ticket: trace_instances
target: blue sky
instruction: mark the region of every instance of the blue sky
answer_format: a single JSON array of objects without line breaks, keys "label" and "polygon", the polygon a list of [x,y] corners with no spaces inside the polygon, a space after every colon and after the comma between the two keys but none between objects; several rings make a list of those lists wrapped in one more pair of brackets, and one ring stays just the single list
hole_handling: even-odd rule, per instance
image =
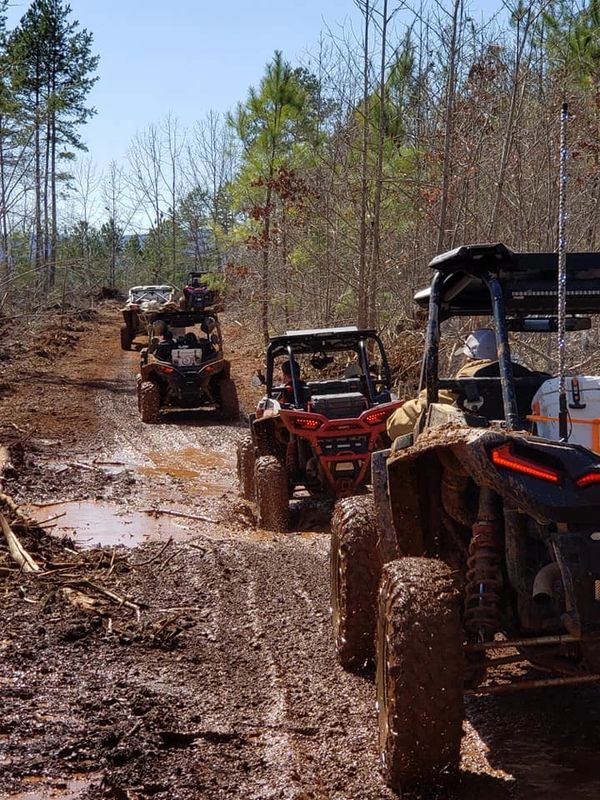
[{"label": "blue sky", "polygon": [[[70,0],[73,18],[94,34],[94,52],[100,54],[99,79],[90,96],[90,102],[99,112],[81,132],[93,159],[101,170],[113,159],[121,161],[135,133],[171,113],[186,126],[203,117],[208,110],[226,111],[245,98],[249,87],[257,84],[275,49],[280,49],[291,63],[298,63],[309,51],[316,52],[320,34],[328,26],[335,31],[345,22],[354,22],[355,29],[360,30],[360,15],[352,0],[155,0]],[[14,27],[29,5],[28,0],[12,0],[8,27]],[[474,0],[475,7],[486,11],[499,4],[493,0]],[[400,4],[391,0],[390,8]]]},{"label": "blue sky", "polygon": [[[100,56],[99,79],[89,99],[98,113],[82,132],[94,159],[102,169],[111,159],[120,160],[136,132],[152,122],[157,122],[171,112],[185,125],[191,124],[211,109],[226,111],[245,98],[249,86],[257,84],[275,49],[281,49],[290,61],[295,62],[318,43],[320,33],[327,23],[333,27],[350,17],[357,19],[359,14],[351,0],[172,0],[70,0],[73,17],[94,34],[94,49]],[[26,0],[13,0],[8,27],[13,27],[28,7]]]}]

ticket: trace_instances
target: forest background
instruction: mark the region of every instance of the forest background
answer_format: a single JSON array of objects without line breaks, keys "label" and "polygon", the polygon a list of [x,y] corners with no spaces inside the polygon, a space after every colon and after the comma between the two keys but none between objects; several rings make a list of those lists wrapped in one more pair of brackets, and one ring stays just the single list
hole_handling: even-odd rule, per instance
[{"label": "forest background", "polygon": [[390,341],[422,327],[411,296],[428,281],[427,263],[435,253],[472,241],[502,241],[517,250],[555,250],[557,237],[560,104],[566,96],[570,104],[569,249],[598,250],[600,183],[600,1],[506,0],[499,11],[475,17],[464,0],[437,0],[413,5],[393,0],[354,0],[361,25],[325,31],[304,63],[291,63],[276,50],[257,85],[226,115],[209,110],[189,128],[167,113],[134,135],[124,161],[114,161],[100,174],[81,136],[94,111],[88,96],[101,71],[91,32],[81,27],[63,0],[34,0],[16,27],[7,28],[8,0],[0,0],[0,311],[4,314],[25,313],[107,287],[124,289],[133,284],[168,282],[180,287],[188,270],[215,271],[226,287],[229,305],[265,337],[286,328],[352,323],[378,327]]}]

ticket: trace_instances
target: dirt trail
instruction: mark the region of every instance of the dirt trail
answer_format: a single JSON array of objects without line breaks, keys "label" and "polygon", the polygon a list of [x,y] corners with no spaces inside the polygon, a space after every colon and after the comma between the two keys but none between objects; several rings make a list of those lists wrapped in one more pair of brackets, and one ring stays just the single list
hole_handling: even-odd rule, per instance
[{"label": "dirt trail", "polygon": [[[114,590],[133,599],[142,609],[140,624],[125,607],[97,620],[82,615],[32,578],[7,587],[0,599],[0,682],[4,710],[0,722],[0,796],[31,800],[50,798],[179,799],[392,800],[378,774],[374,687],[369,679],[345,674],[334,662],[328,606],[328,534],[321,532],[270,534],[255,530],[250,508],[238,500],[234,480],[234,445],[243,428],[212,423],[190,414],[173,415],[161,425],[145,426],[138,421],[134,393],[137,354],[120,352],[115,310],[105,309],[74,348],[56,360],[50,372],[37,369],[5,401],[15,410],[9,421],[31,434],[7,479],[7,489],[22,501],[48,503],[66,499],[84,502],[93,519],[83,525],[85,536],[107,535],[121,523],[139,546],[118,550],[108,569]],[[430,795],[441,800],[573,798],[587,800],[600,796],[600,768],[595,757],[600,689],[588,687],[518,696],[469,700],[461,779],[452,790],[442,789]],[[233,375],[243,383],[253,367],[253,355],[238,350]],[[82,520],[82,506],[53,523],[65,533]],[[167,515],[150,516],[151,508],[207,517],[215,522]],[[61,506],[46,505],[41,511],[48,518]],[[101,519],[94,530],[94,508]]]}]

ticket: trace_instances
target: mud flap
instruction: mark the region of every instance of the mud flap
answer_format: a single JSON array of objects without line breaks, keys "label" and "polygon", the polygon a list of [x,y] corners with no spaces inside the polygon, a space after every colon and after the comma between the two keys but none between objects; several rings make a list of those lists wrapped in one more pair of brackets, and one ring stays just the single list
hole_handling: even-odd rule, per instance
[{"label": "mud flap", "polygon": [[373,452],[371,459],[371,473],[379,551],[383,562],[384,563],[398,558],[399,554],[390,505],[388,488],[387,460],[391,452],[390,449]]},{"label": "mud flap", "polygon": [[[418,459],[395,459],[386,464],[387,480],[388,507],[392,522],[391,529],[394,533],[394,547],[399,556],[423,556],[425,549],[425,540],[421,498],[419,487],[420,464]],[[408,434],[395,440],[392,450],[392,455],[399,450],[410,447],[413,442],[413,434]]]}]

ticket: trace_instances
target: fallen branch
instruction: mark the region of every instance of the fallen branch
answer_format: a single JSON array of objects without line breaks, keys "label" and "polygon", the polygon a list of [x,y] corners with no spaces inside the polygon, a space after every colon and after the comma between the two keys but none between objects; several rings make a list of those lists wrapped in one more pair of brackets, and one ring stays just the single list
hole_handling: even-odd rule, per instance
[{"label": "fallen branch", "polygon": [[160,515],[166,515],[184,518],[199,521],[209,522],[215,524],[219,524],[218,520],[202,515],[193,515],[182,512],[179,512],[167,509],[143,509],[142,513],[155,516]]},{"label": "fallen branch", "polygon": [[66,516],[66,512],[62,512],[62,513],[57,514],[37,523],[33,523],[34,526],[42,527],[48,523],[53,521],[59,518]]},{"label": "fallen branch", "polygon": [[145,566],[152,563],[160,558],[163,553],[172,542],[173,540],[171,536],[168,540],[159,551],[159,552],[150,558],[140,562],[136,562],[131,565],[135,568],[136,567]]},{"label": "fallen branch", "polygon": [[81,502],[83,501],[79,500],[66,500],[62,499],[62,500],[51,501],[45,502],[32,502],[28,504],[39,508],[43,508],[70,503]]},{"label": "fallen branch", "polygon": [[136,604],[131,602],[107,589],[104,588],[86,579],[71,583],[71,588],[78,589],[87,588],[100,594],[108,598],[119,605],[129,608],[135,612],[137,621],[139,622],[141,617],[140,607]]},{"label": "fallen branch", "polygon": [[25,549],[8,524],[4,515],[0,512],[0,523],[8,548],[10,554],[14,561],[19,565],[23,572],[37,572],[41,569],[39,566]]}]

